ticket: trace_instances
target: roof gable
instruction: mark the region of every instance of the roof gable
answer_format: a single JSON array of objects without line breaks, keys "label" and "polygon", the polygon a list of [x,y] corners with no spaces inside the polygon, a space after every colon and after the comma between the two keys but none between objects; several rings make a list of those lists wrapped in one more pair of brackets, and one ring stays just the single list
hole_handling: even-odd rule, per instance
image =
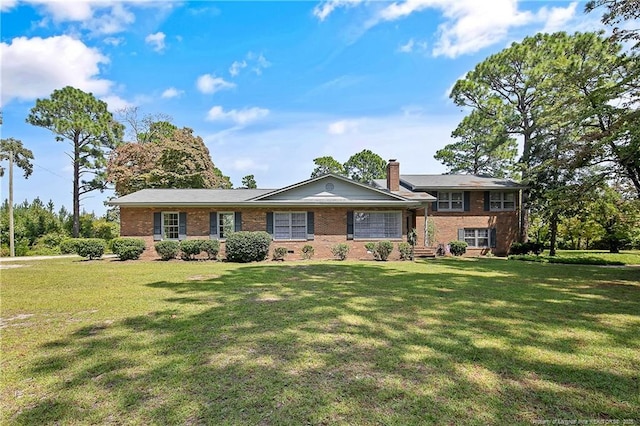
[{"label": "roof gable", "polygon": [[338,175],[331,174],[327,174],[314,178],[265,194],[253,198],[252,201],[289,202],[334,203],[389,201],[408,201],[404,197],[360,183]]}]

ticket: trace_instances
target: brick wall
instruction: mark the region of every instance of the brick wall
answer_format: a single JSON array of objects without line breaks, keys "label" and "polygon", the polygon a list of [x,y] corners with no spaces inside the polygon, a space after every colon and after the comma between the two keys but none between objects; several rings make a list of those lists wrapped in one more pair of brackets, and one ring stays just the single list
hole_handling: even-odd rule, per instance
[{"label": "brick wall", "polygon": [[[490,250],[496,255],[506,255],[512,242],[516,241],[518,236],[518,205],[515,211],[484,211],[484,191],[470,191],[470,211],[460,212],[453,212],[433,211],[429,203],[427,215],[433,222],[435,230],[434,240],[429,245],[434,247],[441,243],[446,244],[451,241],[458,239],[458,230],[466,228],[496,228],[496,247]],[[420,244],[424,244],[424,212],[420,211],[416,222]],[[467,256],[475,256],[486,253],[490,249],[481,249],[467,248]]]},{"label": "brick wall", "polygon": [[[331,247],[339,243],[347,243],[351,248],[347,259],[372,259],[371,255],[366,252],[364,245],[367,241],[359,240],[347,240],[346,229],[346,213],[354,208],[324,208],[304,209],[277,209],[277,211],[314,211],[314,240],[306,241],[273,241],[271,247],[286,247],[294,252],[287,255],[288,259],[300,259],[302,246],[309,244],[314,247],[314,259],[332,259]],[[149,259],[158,258],[153,247],[155,243],[153,239],[153,214],[164,209],[125,207],[121,207],[121,236],[144,238],[147,248],[142,257]],[[163,211],[178,211],[187,213],[187,239],[209,239],[209,213],[216,210],[205,208],[170,208]],[[218,211],[242,211],[242,231],[266,231],[266,213],[275,209],[259,208],[252,209],[227,208]],[[401,241],[406,241],[407,224],[407,218],[412,213],[404,212],[402,221],[403,227],[403,239],[394,240],[394,245]],[[399,259],[397,248],[389,259]],[[224,249],[224,241],[221,245],[221,254]],[[385,210],[372,208],[367,211]]]}]

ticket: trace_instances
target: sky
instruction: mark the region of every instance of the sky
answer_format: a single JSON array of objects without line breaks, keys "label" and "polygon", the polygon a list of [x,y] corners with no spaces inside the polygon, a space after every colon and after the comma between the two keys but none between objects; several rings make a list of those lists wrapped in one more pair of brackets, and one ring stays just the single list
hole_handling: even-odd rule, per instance
[{"label": "sky", "polygon": [[[584,2],[568,1],[468,0],[419,0],[375,1],[366,0],[223,2],[203,1],[89,0],[85,1],[1,0],[1,108],[3,113],[2,138],[14,137],[34,152],[34,173],[27,179],[16,169],[14,181],[14,202],[39,198],[45,203],[52,199],[56,207],[72,208],[72,167],[69,141],[57,142],[51,131],[27,124],[25,120],[36,99],[49,97],[54,90],[73,85],[106,102],[113,113],[127,106],[137,107],[140,114],[167,114],[178,127],[189,127],[205,141],[215,165],[239,188],[243,176],[254,174],[259,188],[278,188],[308,179],[314,167],[313,158],[329,155],[342,162],[366,148],[386,159],[398,159],[402,174],[439,174],[447,169],[433,158],[436,151],[453,142],[450,135],[467,112],[452,103],[448,95],[455,82],[491,54],[538,32],[600,30],[600,11],[584,14]],[[82,200],[82,208],[101,216],[106,210],[104,203],[114,193],[93,191]],[[7,173],[1,182],[2,200],[8,197]]]}]

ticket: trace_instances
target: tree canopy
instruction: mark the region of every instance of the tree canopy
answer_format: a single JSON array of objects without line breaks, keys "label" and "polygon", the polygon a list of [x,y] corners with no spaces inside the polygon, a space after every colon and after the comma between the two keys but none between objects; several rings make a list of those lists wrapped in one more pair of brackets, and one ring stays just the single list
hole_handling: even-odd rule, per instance
[{"label": "tree canopy", "polygon": [[37,99],[27,118],[27,122],[35,126],[46,128],[55,134],[56,141],[68,140],[71,144],[71,151],[68,155],[72,158],[73,172],[73,215],[74,221],[73,234],[76,238],[79,234],[80,203],[82,195],[95,190],[104,190],[106,186],[105,168],[109,151],[116,148],[121,141],[124,127],[114,119],[112,114],[108,111],[106,103],[95,98],[92,94],[73,87],[68,86],[61,89],[54,90],[50,97],[45,99]]},{"label": "tree canopy", "polygon": [[314,159],[315,168],[311,174],[311,178],[317,177],[322,175],[331,173],[339,175],[346,175],[343,165],[332,157],[330,156],[322,156]]},{"label": "tree canopy", "polygon": [[257,188],[257,184],[255,178],[253,174],[249,174],[251,175],[247,175],[242,178],[242,186],[249,189],[253,189]]}]

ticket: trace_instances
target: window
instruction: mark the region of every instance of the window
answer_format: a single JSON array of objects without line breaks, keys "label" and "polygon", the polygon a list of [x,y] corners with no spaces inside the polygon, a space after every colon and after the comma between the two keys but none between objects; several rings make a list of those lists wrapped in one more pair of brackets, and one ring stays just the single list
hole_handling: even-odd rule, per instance
[{"label": "window", "polygon": [[438,192],[438,196],[437,207],[438,211],[462,211],[464,206],[463,203],[463,192]]},{"label": "window", "polygon": [[218,220],[219,238],[224,239],[228,237],[232,233],[235,231],[235,224],[234,219],[236,214],[232,212],[222,212],[218,214]]},{"label": "window", "polygon": [[515,210],[515,192],[490,192],[490,210],[494,211],[499,210]]},{"label": "window", "polygon": [[163,239],[170,239],[177,240],[179,237],[179,212],[162,212],[162,233]]},{"label": "window", "polygon": [[489,247],[490,245],[489,237],[490,233],[488,228],[482,228],[480,229],[464,229],[464,240],[468,245],[470,247]]},{"label": "window", "polygon": [[287,212],[285,213],[274,213],[274,240],[307,240],[307,217],[306,212]]},{"label": "window", "polygon": [[359,239],[390,239],[402,237],[402,212],[354,212],[354,238]]}]

